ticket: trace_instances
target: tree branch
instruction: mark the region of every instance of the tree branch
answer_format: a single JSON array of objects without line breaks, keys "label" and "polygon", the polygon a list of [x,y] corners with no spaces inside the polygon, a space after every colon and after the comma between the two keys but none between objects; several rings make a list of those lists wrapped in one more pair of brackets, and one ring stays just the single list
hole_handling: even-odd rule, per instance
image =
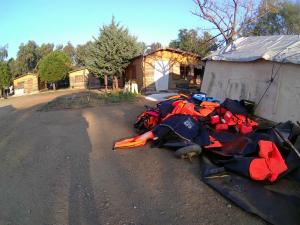
[{"label": "tree branch", "polygon": [[221,1],[209,0],[193,0],[197,6],[198,10],[191,13],[197,16],[204,20],[209,22],[218,29],[220,33],[227,42],[232,41],[233,37],[239,33],[246,25],[246,24],[252,20],[255,20],[254,15],[253,4],[253,0],[225,0]]}]

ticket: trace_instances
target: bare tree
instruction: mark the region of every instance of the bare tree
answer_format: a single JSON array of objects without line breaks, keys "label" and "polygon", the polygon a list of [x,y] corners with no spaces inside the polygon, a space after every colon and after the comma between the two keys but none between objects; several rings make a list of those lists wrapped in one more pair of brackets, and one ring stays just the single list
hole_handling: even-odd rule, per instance
[{"label": "bare tree", "polygon": [[197,9],[192,13],[200,18],[209,22],[219,31],[219,37],[221,34],[226,43],[232,42],[237,36],[245,28],[246,24],[254,22],[256,18],[257,14],[256,15],[257,10],[255,9],[253,0],[193,0],[197,7]]}]

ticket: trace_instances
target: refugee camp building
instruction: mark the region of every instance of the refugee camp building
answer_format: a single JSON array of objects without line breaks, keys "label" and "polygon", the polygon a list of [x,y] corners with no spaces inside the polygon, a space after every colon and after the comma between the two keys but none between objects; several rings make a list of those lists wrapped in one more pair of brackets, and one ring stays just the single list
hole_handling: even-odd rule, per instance
[{"label": "refugee camp building", "polygon": [[37,74],[32,73],[28,73],[21,76],[16,77],[13,81],[13,83],[15,95],[31,94],[39,92],[39,90],[45,89],[46,88],[46,84],[45,82],[41,82]]},{"label": "refugee camp building", "polygon": [[257,104],[256,113],[258,116],[278,122],[290,120],[295,121],[300,121],[300,36],[296,35],[279,35],[275,36],[242,37],[236,40],[231,44],[221,49],[214,52],[205,58],[206,64],[201,91],[202,91],[221,100],[228,98],[241,100],[245,99],[253,101]]},{"label": "refugee camp building", "polygon": [[[187,86],[191,83],[196,84],[196,77],[201,74],[202,64],[201,58],[199,55],[188,52],[182,51],[178,49],[166,48],[163,48],[144,54],[138,56],[132,59],[129,65],[126,69],[124,75],[125,81],[136,81],[139,90],[150,91],[162,91],[170,89],[174,89],[180,86]],[[200,85],[200,80],[197,84]]]},{"label": "refugee camp building", "polygon": [[90,88],[100,88],[100,82],[99,77],[96,76],[91,73],[90,72],[87,68],[79,68],[69,72],[69,78],[70,88],[77,88],[81,89]]}]

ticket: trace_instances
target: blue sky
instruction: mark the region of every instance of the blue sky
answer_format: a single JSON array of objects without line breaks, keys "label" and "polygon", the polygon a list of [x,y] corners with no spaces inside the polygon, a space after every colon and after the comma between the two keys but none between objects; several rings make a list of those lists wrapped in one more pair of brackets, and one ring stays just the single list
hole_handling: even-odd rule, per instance
[{"label": "blue sky", "polygon": [[25,43],[29,40],[34,40],[39,44],[43,43],[66,44],[69,40],[75,45],[82,44],[98,35],[99,31],[99,27],[110,22],[112,15],[123,25],[127,27],[133,35],[137,36],[139,41],[143,41],[149,44],[156,41],[161,42],[164,46],[168,44],[170,40],[175,39],[180,28],[192,28],[203,27],[205,24],[196,17],[192,15],[190,11],[194,10],[195,6],[192,0],[112,0],[59,0],[0,0],[0,6],[1,10],[0,19],[0,46],[8,44],[9,57],[15,57],[21,42]]}]

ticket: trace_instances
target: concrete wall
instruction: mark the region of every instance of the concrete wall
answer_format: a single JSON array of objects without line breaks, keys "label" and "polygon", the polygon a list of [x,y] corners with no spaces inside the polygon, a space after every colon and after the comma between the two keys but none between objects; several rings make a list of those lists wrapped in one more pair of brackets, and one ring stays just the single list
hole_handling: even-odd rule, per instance
[{"label": "concrete wall", "polygon": [[169,89],[176,89],[176,86],[182,79],[180,75],[180,64],[179,62],[175,62],[170,69],[169,84]]},{"label": "concrete wall", "polygon": [[262,60],[254,62],[234,62],[212,61],[207,61],[201,91],[205,92],[210,96],[216,97],[221,100],[223,100],[227,97],[234,99],[246,99],[251,100],[257,103],[268,86],[273,72],[273,77],[276,72],[278,73],[274,81],[271,85],[263,99],[256,110],[256,114],[260,116],[277,122],[289,120],[295,121],[300,120],[300,65],[275,63],[267,61]]}]

